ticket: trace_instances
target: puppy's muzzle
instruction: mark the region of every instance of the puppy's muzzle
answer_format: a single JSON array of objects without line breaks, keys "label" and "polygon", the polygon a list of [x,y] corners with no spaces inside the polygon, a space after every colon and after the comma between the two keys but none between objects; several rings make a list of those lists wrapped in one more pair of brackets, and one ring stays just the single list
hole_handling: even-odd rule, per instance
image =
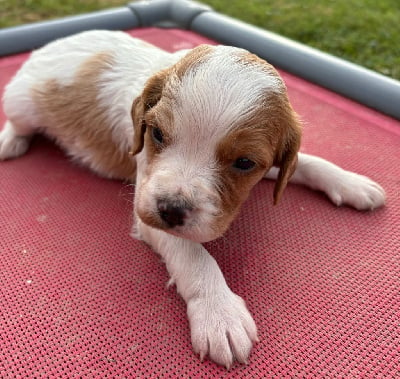
[{"label": "puppy's muzzle", "polygon": [[166,224],[170,228],[178,226],[183,226],[188,218],[190,214],[193,209],[193,207],[184,200],[170,199],[163,198],[157,201],[157,209],[160,217]]}]

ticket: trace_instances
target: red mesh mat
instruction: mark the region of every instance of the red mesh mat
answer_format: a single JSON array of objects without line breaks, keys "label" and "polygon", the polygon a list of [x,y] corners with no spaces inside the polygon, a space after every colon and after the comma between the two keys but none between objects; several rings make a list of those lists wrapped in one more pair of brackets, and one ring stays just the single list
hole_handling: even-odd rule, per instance
[{"label": "red mesh mat", "polygon": [[[229,372],[208,361],[201,363],[192,351],[184,303],[172,288],[166,289],[167,273],[159,257],[143,244],[129,237],[133,188],[118,182],[104,180],[69,162],[53,144],[40,137],[36,138],[28,154],[19,159],[0,163],[0,377],[40,378],[109,377],[119,378],[136,377],[347,377],[400,377],[399,365],[400,207],[400,123],[283,72],[292,102],[305,121],[303,150],[324,157],[346,168],[371,177],[383,185],[388,195],[387,207],[372,213],[360,213],[348,208],[337,208],[329,203],[323,195],[298,186],[289,186],[279,207],[272,207],[272,182],[264,181],[257,185],[242,212],[225,237],[206,245],[218,262],[231,288],[245,298],[258,326],[261,341],[255,346],[248,366],[235,365]],[[189,31],[146,29],[131,33],[169,50],[191,47],[208,40]],[[3,87],[28,55],[19,55],[0,60],[0,87]]]}]

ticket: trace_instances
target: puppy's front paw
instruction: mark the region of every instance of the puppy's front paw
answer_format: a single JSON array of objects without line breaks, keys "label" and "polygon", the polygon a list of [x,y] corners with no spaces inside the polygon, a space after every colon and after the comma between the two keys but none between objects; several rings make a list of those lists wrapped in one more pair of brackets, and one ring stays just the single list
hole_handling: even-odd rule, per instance
[{"label": "puppy's front paw", "polygon": [[380,207],[384,205],[386,199],[385,192],[381,186],[367,177],[350,172],[342,170],[341,174],[335,180],[325,191],[334,204],[339,205],[345,204],[353,207],[359,210],[372,210]]},{"label": "puppy's front paw", "polygon": [[194,351],[200,355],[201,361],[207,354],[215,362],[229,369],[235,359],[241,363],[247,363],[248,359],[253,343],[258,341],[257,330],[255,323],[247,308],[243,299],[230,291],[221,295],[213,295],[209,298],[193,298],[188,303],[188,313],[191,329],[191,338]]}]

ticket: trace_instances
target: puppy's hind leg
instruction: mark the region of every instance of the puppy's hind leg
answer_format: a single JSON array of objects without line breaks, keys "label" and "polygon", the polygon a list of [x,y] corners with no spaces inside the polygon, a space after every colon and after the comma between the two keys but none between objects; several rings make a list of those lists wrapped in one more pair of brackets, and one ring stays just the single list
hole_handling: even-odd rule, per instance
[{"label": "puppy's hind leg", "polygon": [[[385,204],[385,193],[381,186],[367,177],[345,170],[330,162],[318,157],[302,153],[298,153],[298,164],[290,182],[304,185],[315,190],[321,191],[325,193],[335,205],[339,206],[345,204],[360,210],[370,210],[378,208]],[[268,179],[276,179],[278,174],[278,169],[274,167],[264,177]]]},{"label": "puppy's hind leg", "polygon": [[0,160],[12,159],[20,156],[24,154],[28,149],[33,131],[28,128],[23,127],[19,127],[15,124],[10,121],[6,121],[4,126],[0,133]]},{"label": "puppy's hind leg", "polygon": [[28,72],[30,71],[25,66],[29,60],[20,70],[5,88],[3,99],[3,109],[7,119],[0,133],[0,160],[12,159],[22,155],[28,150],[31,138],[38,130],[38,126],[41,126],[38,110],[32,97],[32,89],[35,85],[37,74]]}]

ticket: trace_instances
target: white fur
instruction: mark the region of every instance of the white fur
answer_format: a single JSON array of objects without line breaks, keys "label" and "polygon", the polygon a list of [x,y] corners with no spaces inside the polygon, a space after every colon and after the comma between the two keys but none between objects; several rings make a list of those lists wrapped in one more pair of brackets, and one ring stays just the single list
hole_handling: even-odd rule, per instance
[{"label": "white fur", "polygon": [[[232,128],[238,125],[260,106],[268,107],[268,103],[260,103],[261,93],[283,91],[284,85],[278,77],[269,75],[258,66],[250,64],[245,69],[239,58],[243,50],[230,47],[216,47],[196,73],[188,72],[181,81],[169,82],[175,94],[174,113],[175,136],[171,147],[160,154],[161,160],[148,163],[145,150],[137,156],[137,184],[135,204],[135,236],[149,243],[164,259],[173,283],[187,304],[193,348],[203,359],[207,354],[217,363],[230,367],[235,359],[243,363],[247,362],[252,345],[257,339],[257,329],[244,301],[230,290],[216,262],[198,242],[217,237],[210,221],[220,212],[221,204],[215,190],[218,177],[215,150],[219,140]],[[14,123],[7,121],[0,135],[0,160],[17,157],[27,150],[30,136],[40,128],[42,120],[31,97],[31,88],[52,78],[64,84],[70,83],[81,63],[97,52],[110,52],[115,63],[102,77],[98,98],[106,111],[113,137],[123,151],[127,151],[133,135],[130,110],[133,99],[140,94],[147,79],[159,70],[170,66],[179,60],[185,52],[170,54],[120,32],[94,31],[84,33],[52,43],[34,53],[7,87],[3,99],[5,113]],[[299,154],[299,163],[292,180],[325,192],[335,204],[347,204],[359,209],[372,209],[384,205],[385,197],[381,187],[367,178],[348,172],[320,158]],[[139,206],[149,209],[156,208],[155,199],[160,193],[167,195],[182,194],[196,205],[196,213],[185,225],[167,233],[144,224],[136,214]],[[70,147],[69,154],[82,154],[83,158],[90,161],[90,153],[79,151],[79,146]],[[276,178],[277,171],[273,168],[265,177]],[[153,171],[149,174],[150,163]],[[51,135],[51,125],[46,125],[49,129]]]},{"label": "white fur", "polygon": [[9,120],[5,124],[3,129],[0,133],[0,160],[15,158],[20,156],[24,154],[27,150],[29,146],[30,137],[27,137],[16,134],[15,130],[13,126]]},{"label": "white fur", "polygon": [[150,244],[154,250],[159,252],[165,261],[168,271],[171,277],[170,284],[175,283],[178,291],[187,304],[187,310],[190,323],[193,349],[199,354],[202,360],[207,354],[216,362],[229,368],[232,364],[235,358],[242,363],[246,363],[253,343],[257,341],[257,328],[243,300],[231,291],[227,285],[222,273],[213,257],[209,254],[201,244],[185,239],[179,238],[147,226],[139,220],[137,224],[142,238]]}]

